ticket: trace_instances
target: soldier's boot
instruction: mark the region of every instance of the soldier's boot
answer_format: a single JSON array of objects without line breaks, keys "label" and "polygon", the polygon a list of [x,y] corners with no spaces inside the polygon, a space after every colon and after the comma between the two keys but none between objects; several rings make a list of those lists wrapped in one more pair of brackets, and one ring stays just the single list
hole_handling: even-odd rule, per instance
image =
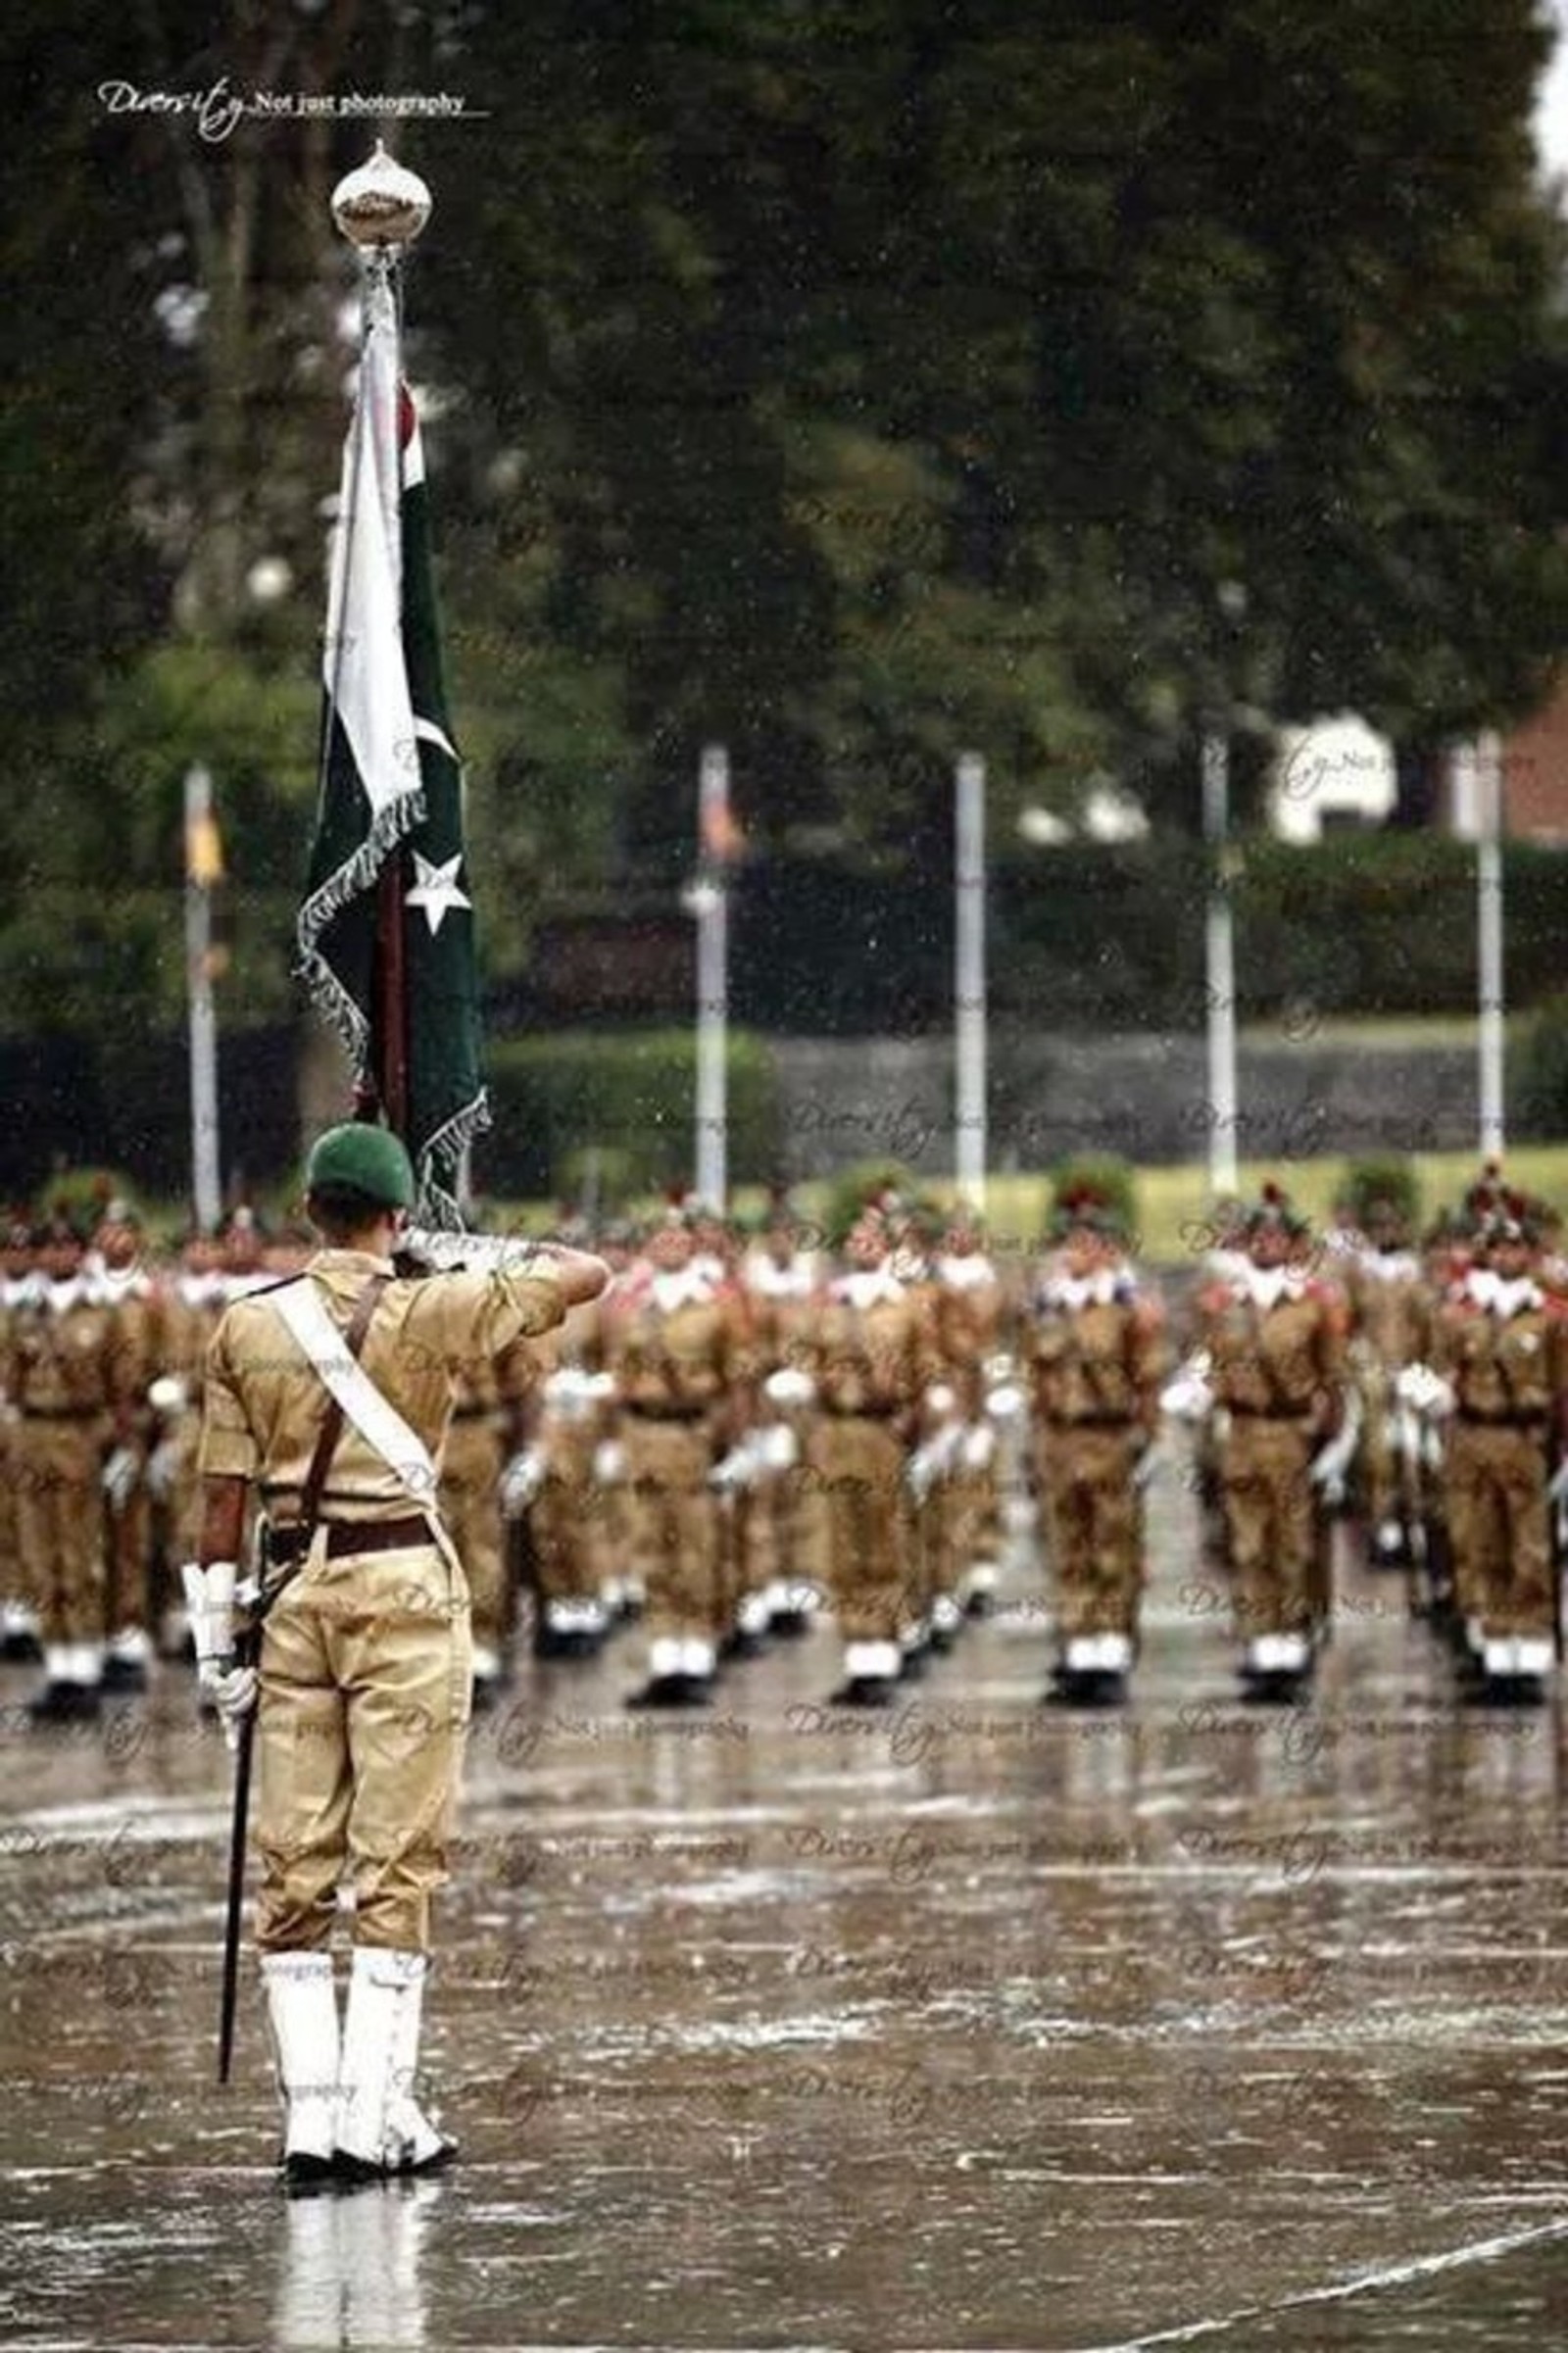
[{"label": "soldier's boot", "polygon": [[103,1688],[105,1691],[126,1694],[144,1692],[148,1687],[152,1645],[149,1636],[141,1627],[127,1625],[115,1632],[108,1642],[103,1670]]},{"label": "soldier's boot", "polygon": [[1290,1703],[1296,1699],[1310,1676],[1313,1662],[1312,1639],[1306,1632],[1289,1631],[1254,1635],[1246,1645],[1241,1664],[1245,1699],[1261,1703]]},{"label": "soldier's boot", "polygon": [[338,2078],[333,2159],[337,2177],[351,2182],[436,2172],[451,2163],[458,2146],[423,2114],[415,2096],[427,1956],[423,1953],[359,1946],[354,1950]]},{"label": "soldier's boot", "polygon": [[1060,1656],[1053,1670],[1053,1690],[1047,1694],[1048,1702],[1058,1705],[1107,1706],[1120,1704],[1127,1697],[1127,1680],[1133,1664],[1134,1649],[1131,1638],[1123,1632],[1076,1634],[1065,1639]]},{"label": "soldier's boot", "polygon": [[44,1644],[45,1685],[29,1703],[28,1715],[35,1722],[83,1721],[97,1716],[100,1706],[101,1655],[92,1643],[49,1643]]},{"label": "soldier's boot", "polygon": [[1471,1696],[1479,1703],[1494,1705],[1539,1705],[1544,1702],[1547,1679],[1555,1663],[1554,1646],[1550,1636],[1485,1637],[1481,1649],[1479,1678]]},{"label": "soldier's boot", "polygon": [[331,1955],[325,1951],[267,1953],[262,1960],[277,2082],[284,2109],[284,2136],[281,2160],[286,2185],[291,2193],[307,2193],[335,2180],[334,2152],[340,2062],[340,2035]]},{"label": "soldier's boot", "polygon": [[0,1663],[38,1663],[43,1655],[37,1613],[29,1606],[19,1600],[0,1601]]},{"label": "soldier's boot", "polygon": [[847,1642],[844,1650],[844,1682],[831,1697],[831,1705],[881,1706],[890,1703],[902,1669],[901,1646],[897,1640],[864,1640]]},{"label": "soldier's boot", "polygon": [[636,1709],[704,1705],[710,1694],[715,1661],[714,1646],[702,1637],[660,1636],[650,1641],[648,1682],[625,1701],[627,1708]]}]

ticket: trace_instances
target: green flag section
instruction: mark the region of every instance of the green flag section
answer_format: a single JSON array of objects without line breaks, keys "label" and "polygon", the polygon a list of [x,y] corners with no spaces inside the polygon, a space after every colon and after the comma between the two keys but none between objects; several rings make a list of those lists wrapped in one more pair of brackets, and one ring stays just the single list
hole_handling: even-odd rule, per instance
[{"label": "green flag section", "polygon": [[404,1138],[417,1172],[421,1218],[460,1224],[456,1180],[466,1147],[489,1117],[481,1074],[474,926],[464,843],[462,769],[448,727],[433,579],[427,496],[418,422],[399,370],[396,305],[387,272],[371,279],[355,414],[346,448],[325,639],[322,782],[307,888],[298,922],[299,965],[317,1006],[346,1042],[361,1091]]}]

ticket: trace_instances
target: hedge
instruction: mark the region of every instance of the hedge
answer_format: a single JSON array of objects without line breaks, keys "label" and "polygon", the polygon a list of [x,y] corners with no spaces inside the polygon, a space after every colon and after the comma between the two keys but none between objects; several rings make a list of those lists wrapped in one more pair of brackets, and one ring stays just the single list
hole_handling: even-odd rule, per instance
[{"label": "hedge", "polygon": [[[563,1198],[580,1193],[591,1164],[585,1155],[597,1150],[602,1207],[614,1207],[613,1193],[640,1192],[689,1180],[694,1162],[696,1065],[695,1035],[690,1028],[630,1034],[580,1032],[491,1042],[486,1055],[494,1125],[474,1146],[474,1179],[480,1191],[508,1199]],[[772,1056],[757,1040],[731,1031],[728,1040],[728,1172],[731,1185],[768,1182],[777,1169],[779,1133]]]}]

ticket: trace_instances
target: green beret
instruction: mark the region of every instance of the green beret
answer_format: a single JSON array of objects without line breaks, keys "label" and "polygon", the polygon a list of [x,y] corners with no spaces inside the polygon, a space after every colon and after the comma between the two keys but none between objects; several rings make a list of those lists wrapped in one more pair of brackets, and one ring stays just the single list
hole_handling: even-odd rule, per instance
[{"label": "green beret", "polygon": [[318,1138],[310,1153],[306,1175],[307,1193],[329,1187],[350,1188],[384,1207],[413,1208],[416,1195],[411,1159],[400,1140],[387,1129],[366,1122],[350,1122],[330,1128]]}]

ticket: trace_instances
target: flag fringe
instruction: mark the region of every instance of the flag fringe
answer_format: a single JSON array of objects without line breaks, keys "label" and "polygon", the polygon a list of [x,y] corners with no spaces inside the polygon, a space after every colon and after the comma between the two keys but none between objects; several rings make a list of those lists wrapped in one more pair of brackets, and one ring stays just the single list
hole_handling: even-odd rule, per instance
[{"label": "flag fringe", "polygon": [[492,1124],[488,1090],[481,1087],[477,1095],[443,1124],[428,1141],[419,1154],[416,1181],[420,1212],[444,1230],[466,1231],[462,1207],[456,1197],[437,1180],[436,1169],[439,1162],[454,1170],[467,1147]]},{"label": "flag fringe", "polygon": [[354,1063],[357,1077],[364,1074],[369,1040],[369,1022],[332,970],[317,944],[332,919],[372,889],[388,857],[426,819],[425,792],[422,784],[397,796],[373,816],[368,831],[352,856],[305,900],[298,914],[296,934],[300,959],[295,968],[318,1010],[342,1040]]}]

